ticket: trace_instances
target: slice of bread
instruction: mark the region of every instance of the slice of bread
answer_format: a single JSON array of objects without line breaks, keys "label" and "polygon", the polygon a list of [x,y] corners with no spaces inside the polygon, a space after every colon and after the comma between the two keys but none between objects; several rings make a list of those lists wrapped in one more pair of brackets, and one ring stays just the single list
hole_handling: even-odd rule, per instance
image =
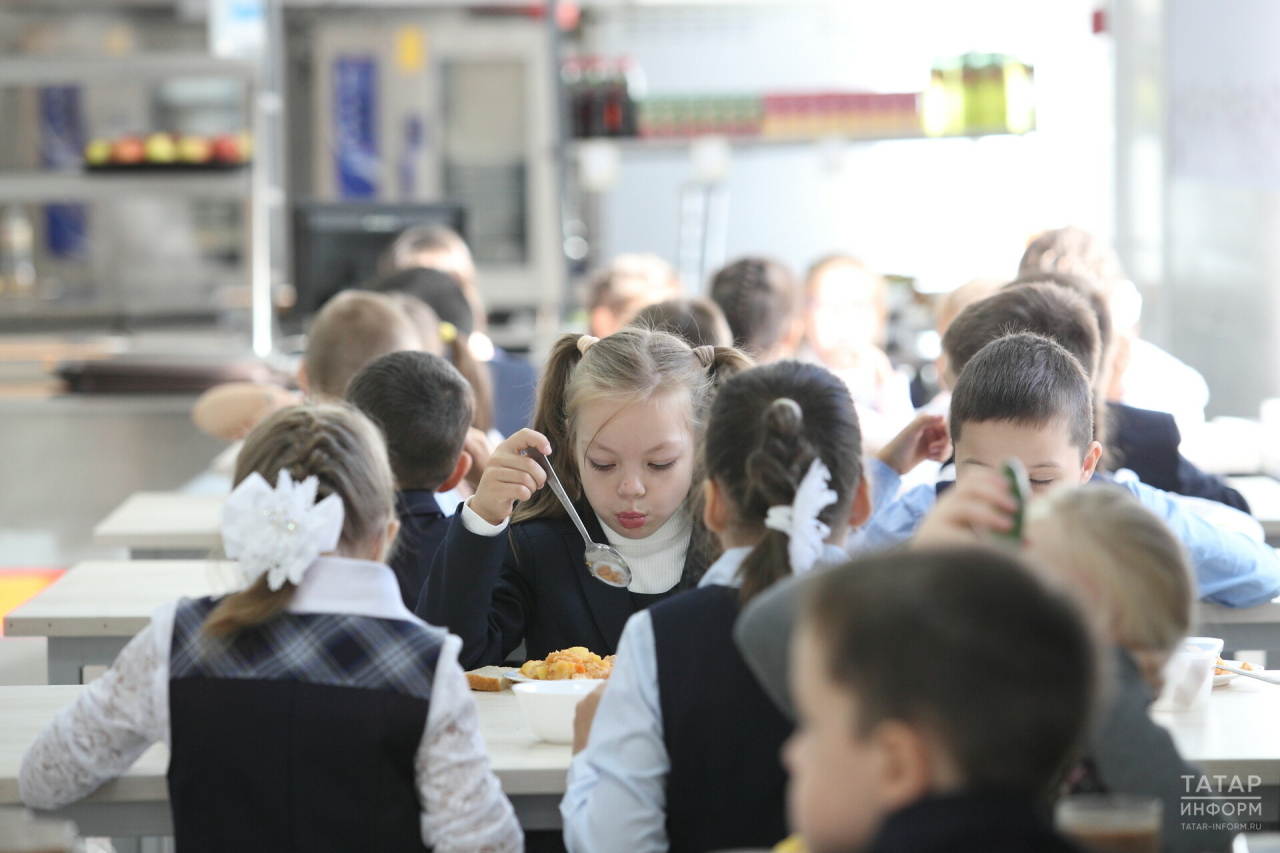
[{"label": "slice of bread", "polygon": [[470,687],[473,691],[496,692],[509,688],[511,683],[506,677],[509,673],[513,672],[515,668],[498,666],[486,666],[479,669],[467,672],[466,676]]}]

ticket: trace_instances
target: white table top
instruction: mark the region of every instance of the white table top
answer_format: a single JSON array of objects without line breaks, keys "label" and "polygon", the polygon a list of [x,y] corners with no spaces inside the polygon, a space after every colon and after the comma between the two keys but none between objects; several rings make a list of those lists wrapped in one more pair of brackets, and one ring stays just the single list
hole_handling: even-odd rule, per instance
[{"label": "white table top", "polygon": [[93,540],[96,545],[157,550],[211,550],[221,546],[220,517],[225,495],[191,494],[176,492],[143,492],[134,493],[94,528]]},{"label": "white table top", "polygon": [[[498,693],[473,693],[478,705],[481,730],[489,752],[492,767],[508,796],[563,794],[571,754],[570,746],[548,744],[537,740],[525,725],[515,695],[509,691]],[[70,703],[82,688],[78,686],[42,686],[38,687],[0,687],[0,806],[18,803],[17,776],[23,754],[36,735],[57,709]],[[151,747],[127,773],[97,791],[90,800],[115,802],[167,800],[168,749],[161,743]]]},{"label": "white table top", "polygon": [[1272,536],[1280,527],[1280,482],[1270,476],[1257,475],[1226,477],[1227,484],[1241,493],[1250,506],[1251,513],[1263,526],[1268,536]]},{"label": "white table top", "polygon": [[1214,624],[1221,623],[1244,624],[1259,623],[1280,624],[1280,597],[1267,603],[1245,608],[1234,608],[1207,602],[1197,602],[1195,618],[1198,624]]},{"label": "white table top", "polygon": [[[1280,785],[1280,725],[1280,686],[1275,686],[1244,677],[1238,677],[1226,686],[1215,688],[1207,704],[1201,710],[1186,712],[1152,712],[1152,719],[1169,730],[1181,754],[1208,774],[1260,775],[1264,784]],[[1280,672],[1270,671],[1269,676],[1279,676]]]},{"label": "white table top", "polygon": [[9,613],[5,620],[5,634],[11,636],[80,637],[132,637],[149,623],[152,612],[161,604],[183,597],[197,597],[229,592],[238,586],[233,563],[228,561],[90,561],[77,564],[55,582],[24,604]]}]

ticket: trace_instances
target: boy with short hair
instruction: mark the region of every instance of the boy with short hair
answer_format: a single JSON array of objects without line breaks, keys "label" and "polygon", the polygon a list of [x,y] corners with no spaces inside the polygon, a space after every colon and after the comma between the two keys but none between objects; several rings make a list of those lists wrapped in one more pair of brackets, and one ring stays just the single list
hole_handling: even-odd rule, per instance
[{"label": "boy with short hair", "polygon": [[[798,710],[798,727],[783,753],[790,773],[789,802],[791,821],[812,853],[936,853],[962,851],[1066,853],[1075,849],[1038,815],[1036,807],[1060,780],[1084,738],[1096,694],[1097,658],[1081,616],[1066,600],[1047,590],[1015,557],[987,549],[969,548],[889,554],[865,558],[812,578],[803,597],[800,626],[792,649],[791,683]],[[902,660],[930,661],[928,678],[901,678]]]},{"label": "boy with short hair", "polygon": [[381,355],[402,350],[420,350],[423,346],[417,327],[402,307],[383,294],[352,290],[341,292],[330,300],[317,315],[309,331],[303,363],[299,373],[299,385],[313,402],[336,402],[342,400],[348,383],[359,370]]},{"label": "boy with short hair", "polygon": [[474,396],[471,386],[456,368],[440,356],[422,352],[403,351],[385,355],[370,363],[352,379],[347,389],[347,401],[368,416],[384,433],[392,470],[397,482],[397,513],[401,526],[396,549],[388,562],[396,574],[404,603],[411,611],[416,607],[433,558],[448,529],[449,520],[438,503],[435,493],[453,490],[469,472],[474,460],[463,448],[473,416]]},{"label": "boy with short hair", "polygon": [[[1056,342],[1035,334],[1012,334],[989,343],[965,365],[956,384],[951,404],[950,432],[955,451],[957,484],[973,469],[996,470],[1011,456],[1020,459],[1027,469],[1033,492],[1086,483],[1093,477],[1103,448],[1094,438],[1092,387],[1078,360]],[[1280,561],[1273,550],[1243,534],[1220,529],[1182,507],[1172,496],[1137,481],[1113,481],[1130,492],[1167,524],[1187,549],[1197,579],[1200,599],[1241,608],[1263,603],[1280,594]],[[885,548],[909,538],[936,500],[939,486],[925,484],[909,490],[891,502],[881,501],[868,524],[854,537],[853,549]],[[898,471],[878,459],[867,468],[876,480],[875,494],[897,494]]]}]

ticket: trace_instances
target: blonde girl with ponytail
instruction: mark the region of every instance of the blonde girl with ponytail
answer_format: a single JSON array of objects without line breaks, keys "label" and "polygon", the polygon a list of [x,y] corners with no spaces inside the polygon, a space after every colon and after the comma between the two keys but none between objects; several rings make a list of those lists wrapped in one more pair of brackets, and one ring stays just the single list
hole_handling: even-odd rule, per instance
[{"label": "blonde girl with ponytail", "polygon": [[589,701],[579,705],[574,756],[561,809],[569,853],[648,853],[772,847],[787,835],[784,799],[786,777],[778,755],[792,726],[760,688],[733,643],[733,628],[740,606],[784,578],[848,559],[842,547],[848,527],[866,520],[870,507],[862,477],[860,426],[854,404],[845,383],[820,365],[783,360],[730,377],[720,389],[711,408],[705,438],[704,521],[725,548],[695,589],[635,615],[626,625],[614,670],[593,717]]},{"label": "blonde girl with ponytail", "polygon": [[[428,622],[444,625],[463,638],[462,662],[467,668],[500,663],[524,641],[528,658],[539,658],[564,647],[583,646],[600,655],[613,654],[627,618],[665,596],[694,584],[716,551],[696,509],[702,486],[697,451],[706,410],[720,381],[751,364],[739,351],[721,347],[694,347],[666,332],[628,328],[602,339],[568,333],[553,346],[539,385],[533,428],[518,431],[493,452],[475,493],[455,516],[425,585],[416,612]],[[544,487],[547,473],[530,452],[547,456],[594,541],[614,546],[628,562],[633,576],[627,589],[610,586],[591,575],[584,559],[585,543],[553,493]]]},{"label": "blonde girl with ponytail", "polygon": [[124,771],[153,743],[162,739],[171,749],[168,779],[176,842],[185,851],[423,851],[521,851],[524,841],[510,805],[488,767],[474,702],[458,659],[459,639],[423,622],[404,607],[395,574],[383,562],[397,535],[393,480],[382,438],[371,422],[351,408],[324,405],[287,408],[262,422],[247,438],[221,521],[224,547],[243,579],[242,590],[219,598],[185,599],[159,607],[150,624],[123,649],[111,668],[47,725],[24,756],[19,781],[21,797],[32,808],[57,809],[81,798]]}]

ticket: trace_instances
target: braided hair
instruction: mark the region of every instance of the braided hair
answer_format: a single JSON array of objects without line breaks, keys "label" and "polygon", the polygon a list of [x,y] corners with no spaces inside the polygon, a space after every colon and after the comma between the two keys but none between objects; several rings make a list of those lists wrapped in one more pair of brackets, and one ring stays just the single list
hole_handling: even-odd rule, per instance
[{"label": "braided hair", "polygon": [[862,473],[860,425],[847,386],[825,367],[786,359],[735,375],[724,382],[713,403],[706,430],[705,451],[706,475],[715,482],[734,510],[735,526],[747,533],[760,533],[757,544],[740,569],[742,598],[745,602],[791,572],[787,534],[764,526],[770,507],[793,504],[799,486],[814,460],[820,458],[831,472],[830,488],[837,494],[837,501],[820,512],[819,519],[834,529],[848,518]]},{"label": "braided hair", "polygon": [[[238,457],[234,480],[236,485],[255,472],[274,485],[281,470],[286,470],[296,482],[315,475],[318,481],[317,502],[335,493],[341,497],[344,507],[344,521],[337,552],[348,555],[376,540],[394,514],[395,487],[383,438],[376,427],[355,409],[334,405],[288,407],[265,420],[250,433]],[[252,585],[223,599],[207,618],[203,629],[214,636],[226,637],[241,629],[262,624],[285,611],[297,588],[288,581],[276,592],[267,587],[265,574]]]}]

